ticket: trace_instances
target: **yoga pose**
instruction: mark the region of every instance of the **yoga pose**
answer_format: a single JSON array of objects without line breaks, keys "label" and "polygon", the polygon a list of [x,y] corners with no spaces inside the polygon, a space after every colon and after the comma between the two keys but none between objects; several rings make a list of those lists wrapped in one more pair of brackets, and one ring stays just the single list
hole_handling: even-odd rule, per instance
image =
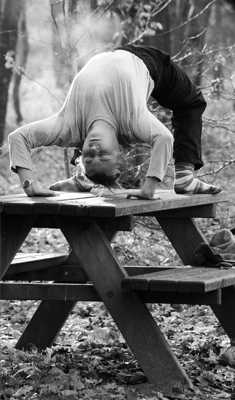
[{"label": "yoga pose", "polygon": [[[196,89],[185,73],[164,53],[154,48],[138,46],[128,46],[93,56],[74,78],[64,104],[59,112],[49,118],[25,125],[17,129],[9,135],[10,159],[11,169],[18,173],[22,186],[28,196],[46,196],[53,195],[53,191],[42,187],[34,176],[30,150],[35,147],[56,145],[66,147],[75,147],[81,149],[84,174],[90,181],[110,186],[114,185],[120,174],[120,144],[142,142],[150,144],[152,148],[149,165],[144,182],[139,192],[139,197],[151,199],[163,179],[173,152],[175,163],[176,176],[174,188],[177,193],[219,193],[221,188],[205,183],[194,177],[194,171],[202,166],[201,151],[202,113],[207,105],[200,91]],[[159,104],[173,110],[174,145],[172,133],[148,110],[147,101],[151,95]],[[81,186],[76,176],[51,187],[57,190],[65,190],[69,186],[79,191]]]}]

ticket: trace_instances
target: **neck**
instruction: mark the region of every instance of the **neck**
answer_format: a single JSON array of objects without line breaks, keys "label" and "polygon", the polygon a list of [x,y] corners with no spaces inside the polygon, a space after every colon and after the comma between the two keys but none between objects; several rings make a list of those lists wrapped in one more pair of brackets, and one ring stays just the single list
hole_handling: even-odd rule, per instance
[{"label": "neck", "polygon": [[119,144],[118,142],[116,129],[109,124],[103,121],[96,121],[92,126],[88,132],[86,140],[88,141],[95,140],[107,142],[111,142],[114,147],[118,149],[119,149]]}]

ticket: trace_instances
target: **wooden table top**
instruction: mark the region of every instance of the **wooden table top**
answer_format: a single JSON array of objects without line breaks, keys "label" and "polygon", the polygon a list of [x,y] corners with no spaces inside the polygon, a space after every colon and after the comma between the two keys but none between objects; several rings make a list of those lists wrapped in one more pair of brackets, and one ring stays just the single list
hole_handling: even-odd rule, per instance
[{"label": "wooden table top", "polygon": [[115,217],[148,213],[166,210],[173,210],[182,208],[213,204],[226,201],[230,201],[235,196],[228,192],[222,192],[216,195],[180,195],[176,194],[171,190],[159,190],[156,194],[156,199],[152,200],[145,200],[132,198],[127,200],[126,195],[126,191],[120,190],[116,190],[110,196],[102,197],[98,197],[90,193],[71,193],[59,192],[55,197],[28,197],[24,194],[0,196],[0,212],[10,214],[24,214],[28,215],[32,214],[45,215],[61,215],[99,217]]}]

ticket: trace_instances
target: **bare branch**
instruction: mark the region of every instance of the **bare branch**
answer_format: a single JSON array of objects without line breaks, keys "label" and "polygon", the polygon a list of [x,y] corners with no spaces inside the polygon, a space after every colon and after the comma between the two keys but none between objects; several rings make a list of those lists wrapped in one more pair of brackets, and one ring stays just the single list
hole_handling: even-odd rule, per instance
[{"label": "bare branch", "polygon": [[235,159],[230,159],[232,160],[224,161],[220,167],[213,169],[210,171],[204,173],[198,174],[198,177],[208,176],[211,175],[215,175],[222,171],[224,169],[232,165],[233,164],[235,164]]},{"label": "bare branch", "polygon": [[216,0],[213,0],[209,3],[201,10],[196,14],[191,17],[182,23],[171,29],[158,34],[158,36],[160,36],[171,33],[183,27],[191,22],[202,15],[204,12],[216,2]]}]

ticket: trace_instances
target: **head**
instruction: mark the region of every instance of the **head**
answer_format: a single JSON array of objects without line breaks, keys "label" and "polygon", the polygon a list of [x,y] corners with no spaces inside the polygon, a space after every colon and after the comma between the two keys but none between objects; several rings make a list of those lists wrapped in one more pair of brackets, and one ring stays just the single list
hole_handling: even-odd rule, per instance
[{"label": "head", "polygon": [[89,131],[83,146],[82,153],[82,159],[86,175],[94,182],[108,186],[113,186],[120,175],[120,151],[115,129],[110,125],[103,121],[97,121],[91,128]]}]

